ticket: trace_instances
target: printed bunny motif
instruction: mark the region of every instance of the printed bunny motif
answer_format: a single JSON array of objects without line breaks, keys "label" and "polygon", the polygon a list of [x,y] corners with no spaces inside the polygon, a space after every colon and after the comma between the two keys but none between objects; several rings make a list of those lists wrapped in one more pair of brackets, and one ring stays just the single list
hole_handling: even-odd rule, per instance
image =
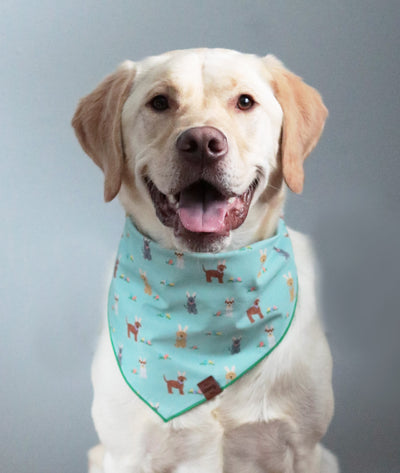
[{"label": "printed bunny motif", "polygon": [[182,329],[181,325],[179,323],[178,327],[178,331],[176,333],[176,340],[175,347],[184,348],[186,347],[187,341],[187,334],[188,326],[186,326]]},{"label": "printed bunny motif", "polygon": [[235,371],[235,366],[233,366],[230,368],[226,366],[225,367],[225,372],[226,370],[225,378],[228,382],[231,381],[237,377],[237,375]]},{"label": "printed bunny motif", "polygon": [[262,273],[266,271],[266,269],[264,266],[265,263],[267,259],[267,249],[260,249],[260,259],[261,267],[258,273],[257,277],[261,277]]},{"label": "printed bunny motif", "polygon": [[195,292],[191,295],[187,290],[186,294],[187,298],[187,303],[184,305],[188,312],[188,313],[192,314],[196,314],[198,313],[196,303],[196,292]]},{"label": "printed bunny motif", "polygon": [[145,272],[140,269],[140,276],[142,280],[143,280],[145,285],[144,292],[149,295],[152,295],[152,289],[149,283]]},{"label": "printed bunny motif", "polygon": [[295,294],[294,281],[292,276],[290,272],[287,273],[289,274],[283,276],[285,279],[289,288],[290,296],[290,302],[293,302],[295,298]]}]

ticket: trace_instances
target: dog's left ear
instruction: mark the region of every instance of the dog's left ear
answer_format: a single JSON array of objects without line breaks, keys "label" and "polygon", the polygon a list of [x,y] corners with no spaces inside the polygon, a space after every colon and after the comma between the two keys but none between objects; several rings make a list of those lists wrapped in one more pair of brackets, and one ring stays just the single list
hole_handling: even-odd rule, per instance
[{"label": "dog's left ear", "polygon": [[328,112],[318,91],[304,83],[302,79],[288,70],[272,54],[263,58],[272,77],[272,86],[276,97],[283,111],[283,122],[281,136],[281,151],[283,176],[289,188],[296,193],[302,193],[304,182],[303,162],[315,147],[322,133]]},{"label": "dog's left ear", "polygon": [[72,122],[77,137],[83,149],[104,172],[104,198],[106,202],[111,201],[118,193],[120,189],[124,159],[121,125],[121,115],[123,106],[129,95],[135,76],[135,70],[134,63],[126,60],[115,72],[104,79],[93,92],[80,100]]}]

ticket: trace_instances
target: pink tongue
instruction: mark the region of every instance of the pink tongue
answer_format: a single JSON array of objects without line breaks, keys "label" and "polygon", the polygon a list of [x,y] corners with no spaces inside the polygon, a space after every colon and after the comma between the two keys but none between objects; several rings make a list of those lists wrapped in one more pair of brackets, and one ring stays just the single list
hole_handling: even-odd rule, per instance
[{"label": "pink tongue", "polygon": [[182,224],[186,229],[192,232],[212,232],[217,233],[223,231],[225,227],[225,217],[227,213],[228,202],[216,189],[204,182],[198,182],[183,190],[180,195],[178,214]]}]

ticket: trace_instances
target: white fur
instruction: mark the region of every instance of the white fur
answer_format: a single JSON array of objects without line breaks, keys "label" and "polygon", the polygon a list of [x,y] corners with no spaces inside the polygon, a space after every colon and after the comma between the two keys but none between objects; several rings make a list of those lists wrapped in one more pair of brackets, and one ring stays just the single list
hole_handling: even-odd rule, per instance
[{"label": "white fur", "polygon": [[[290,329],[278,348],[252,370],[215,398],[170,421],[166,424],[134,394],[122,378],[113,353],[105,323],[93,364],[92,375],[94,394],[92,413],[101,444],[89,453],[90,473],[265,473],[270,472],[293,473],[334,473],[338,471],[337,461],[319,443],[327,428],[333,413],[333,395],[331,385],[332,362],[328,345],[318,317],[313,256],[307,237],[290,229],[299,278],[299,295],[295,317]],[[267,205],[262,198],[271,171],[275,168],[282,120],[282,110],[275,98],[268,70],[269,64],[276,68],[277,60],[270,58],[262,64],[259,58],[234,52],[197,50],[170,53],[135,64],[137,76],[122,113],[122,126],[127,164],[120,194],[121,203],[142,230],[165,246],[182,250],[185,246],[174,238],[173,232],[158,221],[141,177],[145,168],[161,191],[168,193],[176,178],[177,158],[173,151],[176,136],[188,126],[210,125],[222,129],[231,145],[225,168],[226,184],[239,193],[243,192],[252,180],[255,167],[262,167],[264,179],[256,193],[247,219],[224,244],[224,249],[238,248],[259,239],[271,237],[282,209],[285,191],[283,187]],[[177,90],[190,107],[191,113],[182,113],[166,123],[141,109],[146,97],[162,89],[164,78],[175,82]],[[244,94],[250,91],[256,95],[261,105],[253,117],[238,114],[227,106],[230,99],[230,82],[233,77]]]}]

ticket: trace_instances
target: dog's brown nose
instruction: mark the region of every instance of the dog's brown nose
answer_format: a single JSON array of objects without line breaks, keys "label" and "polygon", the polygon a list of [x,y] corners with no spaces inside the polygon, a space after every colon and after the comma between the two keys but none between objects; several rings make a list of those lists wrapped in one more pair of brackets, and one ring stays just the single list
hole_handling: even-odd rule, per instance
[{"label": "dog's brown nose", "polygon": [[221,131],[213,127],[204,126],[202,127],[194,127],[187,130],[180,135],[177,141],[176,146],[181,157],[193,162],[212,162],[222,158],[228,153],[228,145],[226,137]]}]

